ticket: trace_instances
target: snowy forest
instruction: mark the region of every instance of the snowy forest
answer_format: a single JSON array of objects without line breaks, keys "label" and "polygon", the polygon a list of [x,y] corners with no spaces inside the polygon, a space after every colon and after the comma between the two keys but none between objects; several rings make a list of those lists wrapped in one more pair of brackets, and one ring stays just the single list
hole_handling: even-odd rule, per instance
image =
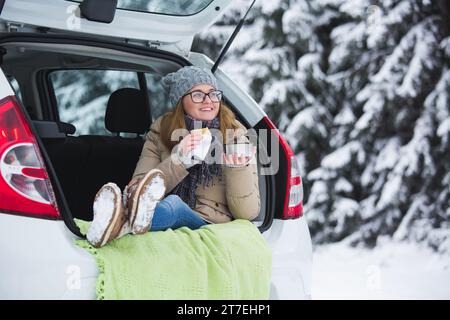
[{"label": "snowy forest", "polygon": [[[383,0],[379,1],[359,0],[280,0],[276,1],[257,1],[245,26],[236,39],[222,68],[248,89],[251,94],[286,136],[301,165],[305,192],[305,212],[315,244],[345,240],[352,244],[375,245],[380,238],[417,241],[428,245],[440,252],[450,253],[450,39],[449,24],[450,18],[448,1],[414,0]],[[238,1],[232,10],[210,29],[204,32],[195,40],[194,49],[215,58],[250,2]]]},{"label": "snowy forest", "polygon": [[[300,164],[304,186],[304,211],[315,245],[344,240],[353,245],[375,246],[382,238],[418,242],[450,255],[450,5],[448,1],[422,0],[273,0],[269,1],[257,0],[220,68],[250,93],[286,137]],[[229,11],[216,23],[195,38],[192,51],[203,52],[215,60],[251,1],[236,0]],[[61,73],[55,76],[56,89],[61,88],[72,98],[83,88],[78,84],[70,89]],[[112,83],[102,76],[103,83],[96,84],[110,93]],[[124,82],[136,83],[124,73]],[[76,121],[86,119],[81,116]]]}]

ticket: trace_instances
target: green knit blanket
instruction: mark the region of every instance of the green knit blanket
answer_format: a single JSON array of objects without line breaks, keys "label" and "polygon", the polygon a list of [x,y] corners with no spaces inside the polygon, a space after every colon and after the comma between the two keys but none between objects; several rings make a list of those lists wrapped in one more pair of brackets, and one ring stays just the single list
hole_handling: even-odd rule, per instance
[{"label": "green knit blanket", "polygon": [[[237,299],[269,299],[272,257],[271,250],[266,241],[254,224],[246,220],[239,219],[228,223],[207,225],[195,230],[184,227],[175,230],[169,229],[165,231],[149,232],[143,235],[127,235],[111,242],[99,249],[94,248],[85,240],[76,240],[76,244],[86,249],[95,256],[99,272],[96,288],[97,299],[203,299]],[[82,233],[86,234],[90,222],[75,220]]]}]

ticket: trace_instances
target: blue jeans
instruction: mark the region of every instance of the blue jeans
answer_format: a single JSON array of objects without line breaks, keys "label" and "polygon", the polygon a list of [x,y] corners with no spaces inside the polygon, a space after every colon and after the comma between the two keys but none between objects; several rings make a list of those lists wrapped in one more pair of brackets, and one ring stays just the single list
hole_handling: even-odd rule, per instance
[{"label": "blue jeans", "polygon": [[185,226],[193,230],[209,223],[204,220],[194,211],[177,195],[169,195],[159,202],[156,207],[154,213],[151,226],[149,231],[162,231],[170,228],[175,229]]}]

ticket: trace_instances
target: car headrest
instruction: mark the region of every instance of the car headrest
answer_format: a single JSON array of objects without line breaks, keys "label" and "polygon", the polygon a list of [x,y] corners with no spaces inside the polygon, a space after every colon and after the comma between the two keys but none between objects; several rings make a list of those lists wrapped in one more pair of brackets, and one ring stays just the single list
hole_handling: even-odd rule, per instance
[{"label": "car headrest", "polygon": [[114,133],[122,132],[142,134],[146,132],[150,126],[151,122],[150,117],[150,111],[144,95],[140,90],[133,88],[123,88],[117,90],[112,93],[108,101],[105,117],[105,125],[107,130]]}]

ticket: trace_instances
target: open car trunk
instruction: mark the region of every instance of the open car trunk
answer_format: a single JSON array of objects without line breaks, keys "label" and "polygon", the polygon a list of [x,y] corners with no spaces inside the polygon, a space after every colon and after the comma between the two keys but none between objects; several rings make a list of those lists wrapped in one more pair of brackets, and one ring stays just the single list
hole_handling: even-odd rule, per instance
[{"label": "open car trunk", "polygon": [[[64,99],[54,92],[59,90],[52,80],[56,73],[77,70],[91,70],[111,72],[115,71],[135,73],[137,78],[134,90],[140,90],[145,86],[152,86],[147,92],[149,113],[146,128],[148,130],[153,120],[167,109],[161,108],[160,101],[155,103],[154,99],[162,99],[155,90],[157,83],[146,83],[143,79],[151,80],[153,78],[139,76],[139,74],[151,74],[160,77],[190,63],[179,56],[166,52],[112,42],[87,42],[81,39],[55,36],[43,38],[36,35],[6,36],[0,39],[0,44],[6,51],[2,67],[4,71],[15,83],[16,90],[32,120],[48,162],[52,168],[55,193],[59,194],[58,206],[70,229],[74,231],[73,222],[66,221],[67,218],[77,218],[90,221],[92,217],[92,206],[96,192],[107,182],[114,182],[123,190],[130,180],[143,147],[145,134],[128,134],[119,136],[110,132],[83,132],[79,120],[88,121],[88,117],[97,111],[94,107],[108,104],[110,94],[96,99],[96,103],[81,104],[72,109],[64,109],[59,105]],[[268,194],[271,176],[260,177],[261,211],[255,222],[263,230],[270,226],[272,218],[266,214],[270,205]],[[78,121],[67,121],[67,113],[88,107]],[[105,109],[91,123],[97,125],[105,123]],[[126,99],[123,103],[129,107],[141,102]],[[77,78],[73,80],[78,90],[84,86]],[[69,99],[75,99],[76,95],[69,95]],[[94,80],[87,87],[96,85]],[[240,118],[241,122],[245,124],[245,119]],[[26,65],[22,61],[29,61]]]},{"label": "open car trunk", "polygon": [[54,122],[35,121],[40,133],[47,136],[41,137],[46,150],[49,156],[61,185],[66,199],[74,218],[78,218],[88,221],[92,220],[92,207],[95,195],[102,185],[108,182],[114,182],[123,190],[130,180],[144,143],[143,137],[129,139],[120,137],[87,135],[83,136],[68,136],[60,138],[50,138],[49,132],[58,128],[58,124]]}]

